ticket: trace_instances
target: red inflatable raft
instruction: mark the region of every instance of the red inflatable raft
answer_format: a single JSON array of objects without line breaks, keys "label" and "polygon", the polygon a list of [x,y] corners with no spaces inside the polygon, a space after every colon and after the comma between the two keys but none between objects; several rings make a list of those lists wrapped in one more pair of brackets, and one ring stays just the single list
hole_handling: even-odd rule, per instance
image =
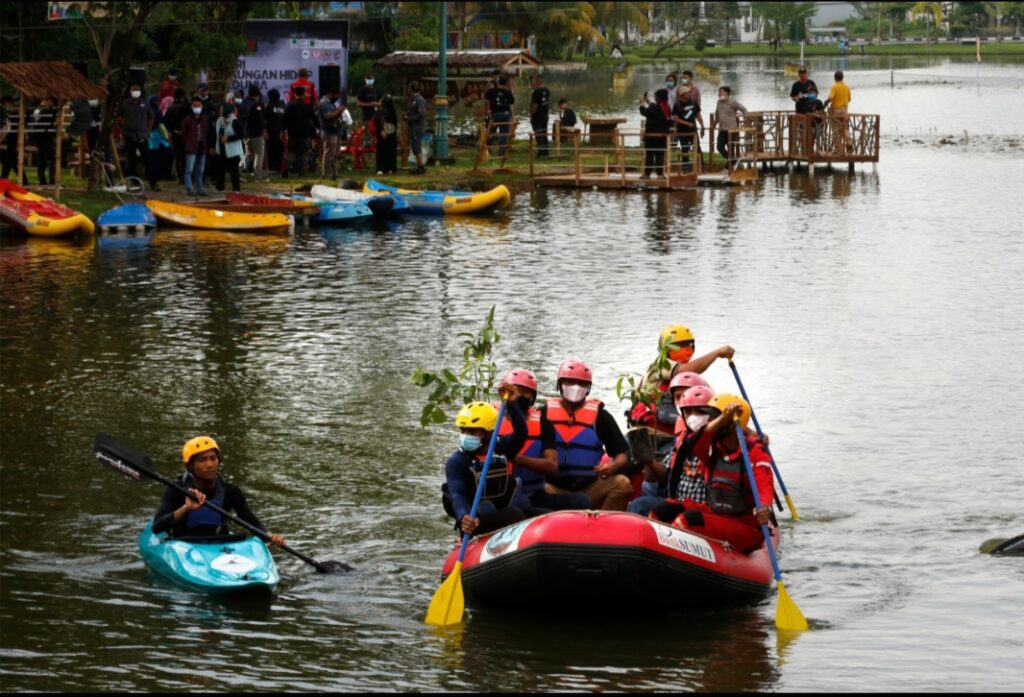
[{"label": "red inflatable raft", "polygon": [[[769,553],[764,546],[747,555],[733,549],[729,545],[631,513],[595,511],[562,511],[531,518],[469,542],[463,564],[462,583],[466,604],[477,606],[569,609],[592,607],[624,592],[648,592],[664,601],[666,591],[672,599],[665,606],[681,611],[754,603],[769,595],[773,574]],[[447,559],[441,574],[446,577],[455,565],[459,550],[456,546]],[[778,548],[779,532],[773,529],[773,544]]]}]

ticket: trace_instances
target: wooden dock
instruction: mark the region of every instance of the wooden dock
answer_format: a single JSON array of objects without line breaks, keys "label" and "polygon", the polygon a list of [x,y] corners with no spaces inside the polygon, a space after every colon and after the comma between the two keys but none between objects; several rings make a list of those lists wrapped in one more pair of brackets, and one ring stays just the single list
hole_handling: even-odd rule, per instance
[{"label": "wooden dock", "polygon": [[[841,116],[822,114],[815,116],[784,112],[749,112],[741,128],[728,130],[726,150],[728,156],[726,166],[708,170],[703,158],[696,156],[694,147],[685,153],[677,146],[675,135],[666,136],[664,149],[655,176],[643,177],[646,152],[643,130],[632,132],[616,129],[611,137],[603,133],[595,144],[582,132],[563,133],[552,132],[554,151],[559,154],[571,146],[571,162],[536,161],[534,157],[536,133],[530,135],[530,173],[536,185],[554,187],[647,190],[691,189],[700,186],[743,185],[757,180],[759,167],[781,163],[799,165],[846,165],[852,171],[856,163],[878,163],[881,128],[878,115],[852,114]],[[717,132],[709,127],[707,131],[706,152],[715,152]]]}]

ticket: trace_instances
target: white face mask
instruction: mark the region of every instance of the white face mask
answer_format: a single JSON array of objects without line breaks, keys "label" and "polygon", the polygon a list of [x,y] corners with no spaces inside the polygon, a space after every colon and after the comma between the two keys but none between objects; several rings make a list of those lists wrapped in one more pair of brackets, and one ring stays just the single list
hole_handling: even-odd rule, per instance
[{"label": "white face mask", "polygon": [[194,114],[194,115],[199,116],[202,112],[202,108],[200,107],[193,107],[192,110]]},{"label": "white face mask", "polygon": [[138,98],[141,96],[141,92],[137,90],[132,90],[131,93],[132,98]]},{"label": "white face mask", "polygon": [[696,431],[705,426],[706,426],[710,418],[708,414],[701,414],[692,414],[685,417],[685,421],[688,427],[691,431]]},{"label": "white face mask", "polygon": [[569,403],[578,403],[583,401],[589,392],[589,387],[581,385],[569,385],[567,384],[560,387],[562,395]]}]

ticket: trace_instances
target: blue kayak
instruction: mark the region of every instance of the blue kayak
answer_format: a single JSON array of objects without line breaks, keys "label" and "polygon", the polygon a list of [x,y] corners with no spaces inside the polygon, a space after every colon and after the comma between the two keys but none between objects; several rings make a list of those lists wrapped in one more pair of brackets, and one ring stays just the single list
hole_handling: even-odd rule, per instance
[{"label": "blue kayak", "polygon": [[97,220],[97,226],[101,233],[118,232],[127,232],[148,233],[155,229],[157,225],[156,217],[146,205],[134,203],[115,207],[101,214]]},{"label": "blue kayak", "polygon": [[374,217],[373,211],[365,204],[358,202],[341,202],[316,200],[311,197],[298,194],[294,194],[289,197],[294,200],[314,202],[320,209],[319,214],[311,219],[315,223],[356,223]]},{"label": "blue kayak", "polygon": [[139,537],[139,549],[144,562],[157,573],[184,587],[212,594],[220,594],[250,591],[273,592],[279,581],[277,567],[266,545],[259,538],[234,535],[199,541],[169,538],[166,533],[154,534],[149,522]]}]

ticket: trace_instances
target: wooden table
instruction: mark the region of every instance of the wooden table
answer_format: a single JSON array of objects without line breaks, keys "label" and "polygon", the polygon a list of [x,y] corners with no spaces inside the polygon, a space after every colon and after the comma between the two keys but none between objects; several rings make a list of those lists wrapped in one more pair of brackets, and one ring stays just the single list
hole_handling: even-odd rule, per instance
[{"label": "wooden table", "polygon": [[617,126],[628,121],[624,118],[585,118],[584,121],[589,126],[590,142],[592,144],[606,142],[613,144],[617,144]]}]

